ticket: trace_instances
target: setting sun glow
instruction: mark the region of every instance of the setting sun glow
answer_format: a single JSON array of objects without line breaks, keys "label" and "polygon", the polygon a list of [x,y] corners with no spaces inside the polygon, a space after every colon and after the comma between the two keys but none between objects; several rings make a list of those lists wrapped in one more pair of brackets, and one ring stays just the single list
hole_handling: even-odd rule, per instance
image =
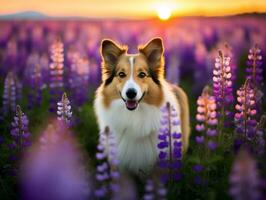
[{"label": "setting sun glow", "polygon": [[253,12],[257,12],[261,13],[266,12],[266,1],[260,0],[224,0],[220,1],[208,0],[147,0],[140,0],[129,1],[121,0],[108,0],[108,4],[105,0],[31,0],[24,1],[20,0],[0,0],[0,15],[12,14],[27,11],[34,11],[48,16],[57,17],[67,17],[71,16],[100,18],[125,18],[140,19],[153,18],[156,16],[162,20],[166,20],[178,16],[219,16]]},{"label": "setting sun glow", "polygon": [[158,6],[157,11],[157,16],[160,18],[158,19],[164,20],[168,20],[171,16],[172,12],[170,7],[166,5],[160,5],[162,6]]}]

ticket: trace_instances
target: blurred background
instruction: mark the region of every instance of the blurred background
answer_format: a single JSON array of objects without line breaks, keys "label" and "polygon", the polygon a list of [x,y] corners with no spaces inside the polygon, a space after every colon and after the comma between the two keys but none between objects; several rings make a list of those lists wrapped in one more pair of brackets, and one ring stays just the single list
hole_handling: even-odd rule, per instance
[{"label": "blurred background", "polygon": [[[198,92],[210,79],[214,58],[217,54],[218,49],[226,48],[228,52],[234,54],[234,63],[238,64],[241,60],[241,56],[246,53],[249,48],[257,42],[264,51],[265,45],[265,16],[266,4],[263,0],[253,1],[245,1],[241,0],[233,1],[225,0],[221,2],[215,2],[210,0],[200,1],[195,0],[187,1],[158,0],[138,1],[124,1],[116,0],[108,1],[78,0],[74,2],[66,0],[48,1],[31,1],[23,2],[19,0],[1,0],[0,17],[1,32],[0,37],[1,74],[6,75],[7,69],[16,68],[21,76],[29,60],[35,55],[49,64],[49,47],[59,36],[64,43],[66,68],[70,67],[70,57],[76,52],[83,58],[88,60],[88,71],[89,81],[98,84],[100,77],[99,65],[100,61],[99,49],[100,41],[104,38],[110,38],[121,44],[129,45],[129,52],[136,52],[138,45],[145,43],[153,37],[159,36],[163,38],[165,47],[166,67],[167,79],[175,83],[179,82],[180,76],[198,83],[193,85],[193,91]],[[83,71],[79,73],[87,73],[87,69]],[[41,67],[43,71],[47,65]]]},{"label": "blurred background", "polygon": [[[172,83],[180,85],[188,94],[190,102],[192,128],[196,123],[196,99],[201,93],[205,85],[213,85],[213,70],[219,50],[223,51],[224,55],[230,57],[234,83],[233,88],[234,92],[244,83],[249,50],[255,46],[260,48],[262,57],[265,58],[266,46],[266,0],[224,0],[220,1],[206,0],[136,0],[132,1],[118,0],[26,0],[0,0],[0,96],[2,94],[0,118],[0,199],[15,199],[20,197],[20,185],[17,178],[22,159],[18,158],[22,149],[32,146],[30,152],[35,152],[30,161],[26,161],[25,168],[22,174],[22,182],[26,180],[25,199],[36,199],[32,191],[35,190],[37,197],[42,192],[40,188],[51,181],[58,181],[56,173],[64,169],[61,175],[62,181],[50,186],[59,185],[63,186],[57,191],[64,191],[73,186],[70,182],[74,181],[76,189],[62,196],[57,193],[44,195],[42,199],[86,199],[92,191],[83,191],[79,184],[87,188],[93,188],[85,179],[88,171],[92,175],[95,171],[93,167],[99,162],[95,159],[96,148],[98,139],[98,130],[92,104],[95,90],[101,82],[101,58],[99,52],[101,40],[105,38],[114,39],[117,43],[129,46],[129,53],[136,53],[138,45],[144,44],[154,37],[162,37],[165,48],[165,61],[166,79]],[[202,195],[202,188],[183,187],[190,184],[190,179],[185,179],[182,186],[173,193],[183,199],[228,199],[228,185],[227,176],[231,166],[232,156],[226,154],[229,160],[218,162],[214,168],[218,170],[213,174],[220,182],[214,184]],[[57,102],[63,102],[71,106],[72,111],[67,114],[66,121],[72,133],[66,133],[74,136],[75,140],[66,136],[53,136],[60,132],[69,132],[66,128],[60,129],[56,123],[56,116],[62,117]],[[32,133],[24,137],[25,143],[18,145],[12,130],[16,124],[16,117],[27,116],[24,121],[27,127],[24,131]],[[59,141],[66,141],[69,147],[66,151],[71,155],[58,160],[59,155],[55,154],[52,150],[42,154],[42,146],[48,142],[54,151],[64,153],[65,146]],[[77,174],[72,172],[82,164],[91,170],[84,170]],[[262,81],[266,78],[265,62],[263,62]],[[224,171],[219,171],[219,165],[226,165]],[[42,173],[47,177],[56,176],[53,180],[43,178]],[[52,164],[46,167],[41,167],[45,161]],[[69,164],[66,160],[70,162],[70,168],[63,167]],[[51,191],[48,185],[44,190]],[[264,84],[261,91],[266,92]],[[83,161],[75,159],[81,156]],[[187,166],[191,167],[191,163],[187,162]],[[33,189],[29,189],[34,185],[38,185]],[[34,171],[35,175],[27,172]],[[44,156],[42,161],[39,156]]]}]

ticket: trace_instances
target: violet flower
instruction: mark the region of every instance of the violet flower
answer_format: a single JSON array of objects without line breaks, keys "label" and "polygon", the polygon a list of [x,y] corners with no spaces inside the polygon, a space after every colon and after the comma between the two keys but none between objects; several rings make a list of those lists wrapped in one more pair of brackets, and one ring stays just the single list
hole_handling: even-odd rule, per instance
[{"label": "violet flower", "polygon": [[31,135],[28,129],[28,124],[29,122],[27,117],[22,111],[19,105],[18,105],[16,110],[16,114],[12,123],[11,124],[12,127],[10,132],[12,139],[12,143],[8,145],[10,149],[15,151],[15,156],[14,154],[11,158],[12,160],[16,160],[19,155],[24,152],[24,150],[30,146],[31,144],[30,139],[30,135]]},{"label": "violet flower", "polygon": [[162,183],[165,183],[169,181],[177,181],[181,179],[181,174],[180,169],[181,171],[182,147],[182,142],[181,127],[179,119],[179,113],[168,102],[161,110],[162,113],[161,124],[158,137],[158,146],[157,144],[158,149],[159,159],[158,163],[159,167],[162,171],[161,180]]},{"label": "violet flower", "polygon": [[99,143],[97,147],[98,152],[96,154],[96,158],[99,162],[99,163],[96,170],[96,180],[98,184],[98,188],[95,191],[94,195],[98,198],[111,198],[119,195],[120,187],[119,183],[120,175],[119,171],[118,170],[118,163],[116,147],[116,142],[114,136],[110,131],[108,127],[106,127],[103,133],[100,133]]},{"label": "violet flower", "polygon": [[71,107],[69,99],[67,97],[66,93],[63,93],[63,94],[61,99],[62,100],[57,103],[57,115],[58,115],[57,119],[61,121],[63,121],[69,126],[70,126],[70,122],[72,115]]},{"label": "violet flower", "polygon": [[166,199],[167,191],[167,190],[164,185],[160,181],[156,181],[152,179],[147,179],[145,185],[145,194],[144,192],[143,200],[161,200]]},{"label": "violet flower", "polygon": [[262,71],[263,73],[262,64],[262,59],[261,50],[256,43],[255,46],[249,50],[246,72],[247,76],[246,77],[247,79],[251,79],[251,81],[255,86],[259,87],[259,88],[263,86],[263,80]]},{"label": "violet flower", "polygon": [[236,74],[237,76],[237,64],[238,60],[235,54],[236,53],[238,52],[233,52],[233,51],[232,47],[228,44],[226,42],[224,50],[224,55],[231,58],[230,63],[232,78],[231,76],[231,81],[234,82],[235,82],[235,81],[237,77]]},{"label": "violet flower", "polygon": [[251,144],[256,136],[256,128],[257,126],[256,115],[257,114],[256,105],[255,91],[251,86],[250,79],[247,79],[242,87],[238,90],[237,91],[237,103],[235,107],[236,111],[235,116],[235,126],[236,138],[235,142],[236,148],[237,149],[244,143],[246,143]]},{"label": "violet flower", "polygon": [[210,151],[212,151],[216,150],[218,146],[217,139],[218,134],[217,129],[217,124],[218,124],[216,108],[217,108],[216,103],[215,97],[211,95],[211,89],[207,86],[206,85],[202,92],[197,101],[197,111],[196,118],[197,122],[196,126],[196,130],[199,134],[195,137],[195,140],[198,145],[197,147],[199,152],[201,151],[203,152],[203,156],[201,156],[199,162],[195,164],[192,168],[192,169],[195,173],[194,182],[196,185],[200,185],[204,183],[205,180],[202,179],[203,173],[206,173],[205,167],[205,163],[209,157]]},{"label": "violet flower", "polygon": [[87,91],[89,80],[89,63],[87,58],[83,57],[77,52],[71,52],[69,56],[70,57],[69,59],[71,63],[70,68],[70,72],[68,80],[68,84],[70,88],[71,99],[73,100],[74,105],[80,106],[84,104],[88,98],[88,93],[83,91]]},{"label": "violet flower", "polygon": [[4,115],[7,115],[9,111],[14,112],[15,112],[16,108],[16,104],[17,100],[16,93],[17,92],[16,87],[16,80],[15,75],[13,72],[9,72],[6,77],[5,80],[4,85],[3,102],[3,111]]},{"label": "violet flower", "polygon": [[218,144],[214,141],[217,139],[215,139],[218,134],[216,127],[218,123],[217,114],[216,109],[217,109],[215,97],[210,94],[211,93],[210,89],[207,85],[203,90],[201,96],[198,98],[197,103],[198,107],[197,108],[196,121],[197,119],[196,130],[200,133],[195,139],[197,144],[204,144],[204,140],[206,145],[207,144],[209,149],[214,150],[216,149],[217,145]]},{"label": "violet flower", "polygon": [[22,199],[29,200],[78,200],[76,199],[83,200],[90,199],[90,185],[88,173],[84,163],[84,157],[68,128],[57,120],[55,120],[50,123],[42,134],[38,142],[35,143],[32,151],[28,155],[22,163],[20,181],[22,188]]},{"label": "violet flower", "polygon": [[231,172],[229,182],[230,180],[230,194],[234,200],[256,200],[260,199],[259,183],[259,179],[257,169],[256,162],[249,153],[245,150],[241,150],[238,154],[234,162]]},{"label": "violet flower", "polygon": [[153,180],[149,179],[147,181],[146,179],[145,188],[145,193],[143,197],[143,200],[154,200],[156,198],[154,193],[155,187],[154,189],[154,184]]},{"label": "violet flower", "polygon": [[265,152],[265,139],[264,139],[266,135],[266,115],[262,115],[264,116],[261,116],[260,121],[257,126],[256,129],[256,133],[254,149],[256,155],[261,156],[263,156]]},{"label": "violet flower", "polygon": [[39,64],[35,64],[30,74],[29,85],[30,89],[28,97],[28,102],[29,102],[28,106],[30,110],[33,106],[39,106],[41,105],[42,97],[42,89],[43,83],[42,78],[41,67]]},{"label": "violet flower", "polygon": [[[254,94],[256,98],[256,109],[258,113],[262,113],[262,102],[263,92],[261,91],[264,84],[263,80],[263,76],[262,59],[261,50],[258,46],[257,43],[254,47],[249,50],[248,59],[247,61],[246,76],[247,79],[250,79],[252,86],[254,90]],[[258,117],[257,120],[259,120]]]},{"label": "violet flower", "polygon": [[232,120],[233,116],[231,110],[230,112],[230,108],[234,100],[232,92],[233,92],[232,84],[232,70],[230,65],[231,59],[229,56],[225,56],[222,51],[219,51],[219,55],[215,60],[215,66],[213,72],[213,94],[215,98],[217,105],[217,111],[219,122],[219,128],[222,132],[224,125],[231,125]]},{"label": "violet flower", "polygon": [[62,90],[64,85],[63,82],[63,78],[64,66],[63,61],[64,63],[64,53],[63,55],[64,48],[63,44],[59,38],[56,42],[54,42],[51,48],[51,57],[52,63],[50,63],[50,81],[49,85],[50,89],[50,111],[55,111],[56,107],[56,103],[60,98],[62,94]]}]

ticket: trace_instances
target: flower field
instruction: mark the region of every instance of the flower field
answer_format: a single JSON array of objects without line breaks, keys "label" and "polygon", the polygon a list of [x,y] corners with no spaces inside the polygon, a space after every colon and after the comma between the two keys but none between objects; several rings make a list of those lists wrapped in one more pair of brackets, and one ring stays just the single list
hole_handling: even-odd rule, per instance
[{"label": "flower field", "polygon": [[[229,17],[196,17],[178,18],[165,22],[154,20],[43,20],[0,21],[0,195],[0,199],[50,200],[107,199],[210,199],[261,200],[266,198],[266,102],[265,98],[266,88],[266,17],[262,15],[240,15]],[[180,85],[189,96],[191,131],[189,150],[184,154],[182,150],[181,133],[174,131],[174,127],[180,123],[175,110],[169,103],[161,108],[162,115],[161,126],[158,136],[158,161],[153,172],[137,177],[119,170],[119,161],[116,155],[116,142],[111,130],[107,127],[103,134],[99,132],[93,109],[93,102],[95,90],[101,82],[101,57],[99,51],[102,38],[110,38],[129,47],[129,53],[136,53],[138,45],[145,43],[154,37],[162,37],[164,45],[166,79],[171,83]]]}]

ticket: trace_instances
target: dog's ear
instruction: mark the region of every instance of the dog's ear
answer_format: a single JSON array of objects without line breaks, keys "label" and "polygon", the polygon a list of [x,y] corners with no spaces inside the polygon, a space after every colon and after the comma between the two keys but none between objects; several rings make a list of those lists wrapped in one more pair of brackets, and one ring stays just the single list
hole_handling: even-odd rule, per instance
[{"label": "dog's ear", "polygon": [[143,46],[139,46],[139,52],[143,54],[147,59],[150,71],[150,75],[155,83],[160,84],[160,79],[163,78],[164,78],[164,55],[163,57],[164,50],[163,43],[161,38],[155,38],[151,40],[148,43]]},{"label": "dog's ear", "polygon": [[143,46],[140,46],[139,48],[139,52],[143,53],[146,57],[149,63],[150,67],[154,69],[164,67],[163,64],[163,56],[164,50],[163,43],[161,38],[153,38],[153,39],[148,42],[148,43]]},{"label": "dog's ear", "polygon": [[109,39],[104,39],[101,44],[101,47],[100,52],[102,56],[102,58],[105,63],[108,66],[112,68],[114,68],[116,64],[119,57],[120,56],[127,51],[126,50],[126,49],[120,46],[111,40]]}]

